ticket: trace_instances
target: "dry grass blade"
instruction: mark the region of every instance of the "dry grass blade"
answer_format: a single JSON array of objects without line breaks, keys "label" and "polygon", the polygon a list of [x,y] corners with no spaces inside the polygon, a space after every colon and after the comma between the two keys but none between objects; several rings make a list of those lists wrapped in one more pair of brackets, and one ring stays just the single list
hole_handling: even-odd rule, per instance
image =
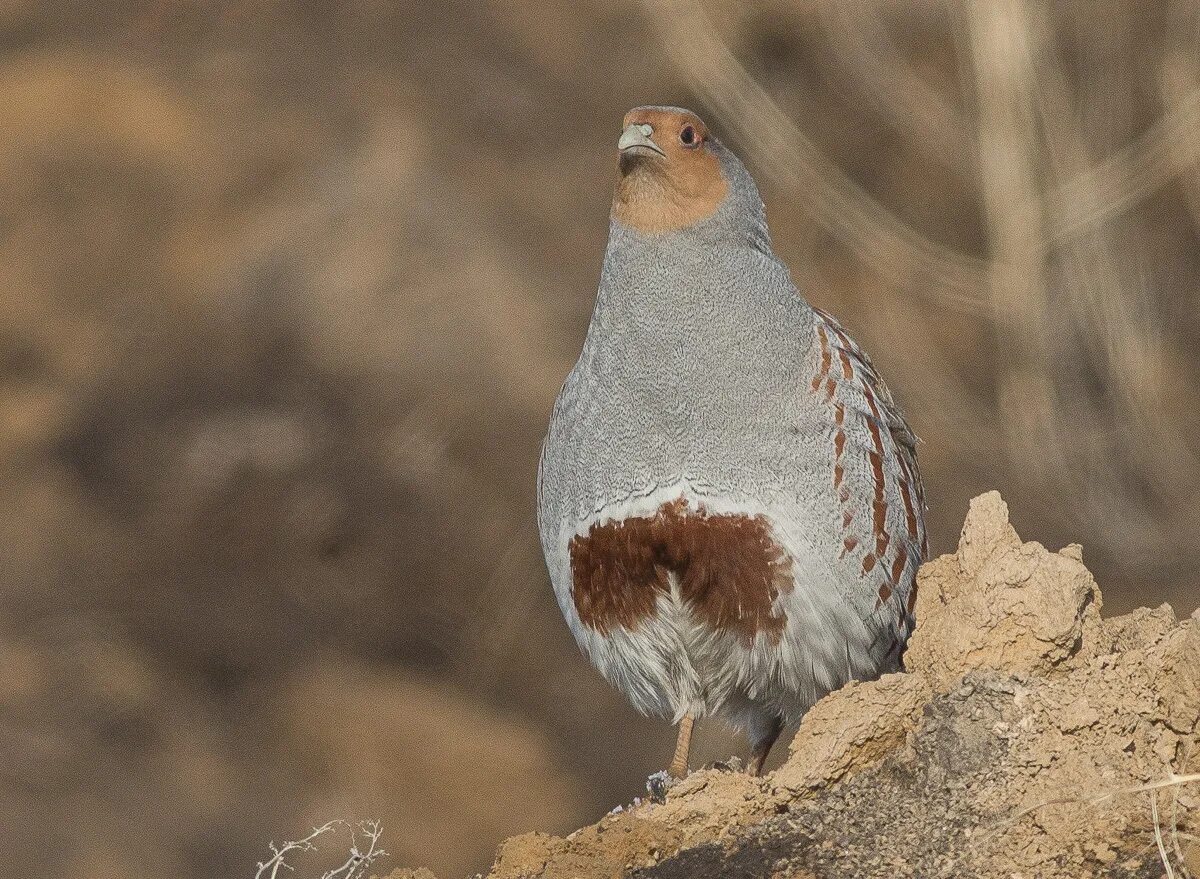
[{"label": "dry grass blade", "polygon": [[[1187,865],[1185,856],[1180,843],[1181,833],[1178,828],[1179,818],[1178,812],[1179,800],[1179,787],[1175,786],[1172,791],[1170,814],[1170,831],[1172,847],[1184,879],[1194,879]],[[1185,747],[1184,755],[1181,762],[1181,770],[1186,771],[1190,756],[1190,747]]]},{"label": "dry grass blade", "polygon": [[1158,810],[1156,793],[1152,791],[1149,795],[1154,835],[1160,858],[1166,872],[1167,879],[1174,879],[1175,874],[1163,840]]}]

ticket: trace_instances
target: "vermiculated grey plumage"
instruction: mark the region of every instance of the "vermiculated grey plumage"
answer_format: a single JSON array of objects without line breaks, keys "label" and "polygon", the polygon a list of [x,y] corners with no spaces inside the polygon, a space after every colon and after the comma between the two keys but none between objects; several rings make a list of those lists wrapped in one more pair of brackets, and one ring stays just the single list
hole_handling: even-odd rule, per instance
[{"label": "vermiculated grey plumage", "polygon": [[[614,212],[595,308],[582,351],[555,404],[540,466],[538,500],[540,535],[558,603],[578,643],[596,667],[642,711],[671,717],[721,715],[763,742],[779,719],[794,722],[820,697],[851,679],[871,678],[896,668],[910,628],[915,573],[926,551],[921,487],[912,435],[873,365],[831,317],[809,306],[771,249],[761,198],[742,162],[708,135],[703,146],[727,189],[714,212],[679,228],[640,229]],[[784,623],[748,634],[753,596],[736,582],[740,569],[704,554],[712,575],[695,570],[702,555],[679,524],[690,522],[728,535],[767,535],[785,560],[789,581],[772,594],[769,612]],[[693,114],[670,107],[634,110],[655,132],[699,122]],[[607,526],[612,564],[590,552],[588,582],[578,577],[581,547]],[[689,162],[693,155],[677,145],[661,164]],[[646,602],[632,589],[653,590]],[[581,595],[588,588],[612,594]]]}]

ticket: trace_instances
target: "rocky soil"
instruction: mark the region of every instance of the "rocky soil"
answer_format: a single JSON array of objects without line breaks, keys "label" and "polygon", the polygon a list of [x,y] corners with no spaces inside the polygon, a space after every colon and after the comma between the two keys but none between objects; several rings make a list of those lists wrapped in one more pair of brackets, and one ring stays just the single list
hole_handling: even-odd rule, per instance
[{"label": "rocky soil", "polygon": [[[1076,544],[1055,552],[1019,539],[1000,494],[988,493],[972,501],[957,551],[930,562],[921,570],[917,629],[907,654],[908,672],[845,687],[816,705],[800,726],[783,766],[759,780],[721,766],[696,771],[657,801],[639,801],[563,838],[535,832],[511,838],[500,846],[488,879],[595,877],[899,877],[1147,877],[1200,875],[1200,776],[1187,774],[1200,730],[1200,620],[1178,621],[1168,605],[1104,619],[1100,591]],[[388,879],[430,879],[427,870],[397,870]]]}]

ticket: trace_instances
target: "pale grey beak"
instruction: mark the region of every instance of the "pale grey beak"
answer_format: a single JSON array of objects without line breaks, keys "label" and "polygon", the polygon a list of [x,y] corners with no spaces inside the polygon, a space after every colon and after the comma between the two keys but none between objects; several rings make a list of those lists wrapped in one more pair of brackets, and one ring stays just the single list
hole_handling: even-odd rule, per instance
[{"label": "pale grey beak", "polygon": [[622,152],[640,147],[649,149],[665,157],[665,152],[655,143],[649,137],[653,130],[652,125],[632,123],[624,129],[618,141],[618,149]]}]

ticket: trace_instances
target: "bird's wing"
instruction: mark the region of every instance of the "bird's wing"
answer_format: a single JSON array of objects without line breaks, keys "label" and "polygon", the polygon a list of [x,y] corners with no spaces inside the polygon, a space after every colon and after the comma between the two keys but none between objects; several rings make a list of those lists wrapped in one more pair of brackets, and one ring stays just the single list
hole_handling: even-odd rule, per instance
[{"label": "bird's wing", "polygon": [[904,633],[911,630],[916,571],[928,552],[924,520],[924,494],[916,456],[917,439],[872,361],[834,318],[827,313],[816,308],[816,368],[809,389],[830,412],[833,422],[834,467],[832,481],[838,505],[843,542],[840,551],[842,560],[854,563],[875,588],[875,611],[889,615]]}]

